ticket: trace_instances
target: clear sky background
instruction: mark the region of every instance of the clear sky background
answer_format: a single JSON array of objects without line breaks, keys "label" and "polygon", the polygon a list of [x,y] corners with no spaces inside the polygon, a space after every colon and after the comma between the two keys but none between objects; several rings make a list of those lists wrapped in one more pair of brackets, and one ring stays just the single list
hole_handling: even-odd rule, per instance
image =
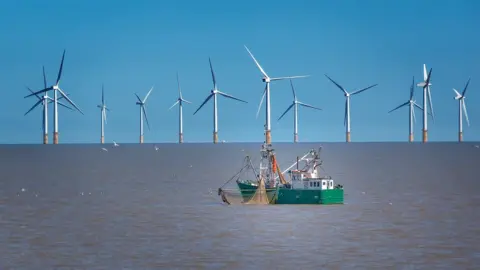
[{"label": "clear sky background", "polygon": [[[25,117],[24,113],[36,102],[35,97],[24,99],[28,92],[26,86],[36,89],[42,89],[42,64],[46,69],[48,84],[52,85],[57,75],[62,53],[66,49],[64,68],[60,85],[86,114],[60,109],[59,114],[60,143],[92,143],[100,141],[100,118],[101,84],[105,85],[106,104],[111,110],[106,127],[106,142],[139,142],[139,110],[134,93],[144,96],[154,84],[154,89],[146,104],[151,130],[145,129],[145,142],[176,142],[178,138],[178,108],[168,110],[178,96],[175,73],[179,72],[184,98],[194,103],[184,105],[184,142],[212,142],[213,103],[207,104],[197,114],[193,113],[213,88],[207,57],[211,57],[220,90],[250,102],[246,104],[219,97],[219,140],[230,142],[249,141],[263,141],[264,109],[255,117],[264,86],[260,73],[242,45],[247,45],[270,76],[311,75],[310,78],[294,80],[299,101],[322,107],[323,111],[299,108],[299,141],[345,141],[345,128],[343,124],[344,96],[324,75],[326,73],[350,91],[378,83],[376,87],[351,98],[351,141],[408,141],[408,108],[403,108],[388,115],[389,110],[408,100],[412,75],[419,83],[423,78],[423,64],[433,68],[431,92],[436,119],[434,123],[429,119],[429,140],[434,141],[456,141],[458,131],[458,101],[454,100],[453,86],[461,91],[470,76],[471,80],[466,100],[471,126],[464,126],[464,140],[480,141],[480,65],[478,50],[480,46],[480,1],[420,1],[416,0],[394,1],[300,1],[213,1],[178,0],[174,1],[68,1],[62,0],[36,1],[9,0],[0,2],[0,78],[4,103],[0,108],[0,143],[42,143],[42,111],[40,106]],[[272,83],[272,141],[293,141],[293,113],[289,113],[280,122],[276,120],[293,100],[288,80]],[[421,140],[421,112],[416,110],[415,141]],[[53,134],[53,105],[49,111],[49,134]],[[421,88],[416,88],[416,102],[422,104]]]}]

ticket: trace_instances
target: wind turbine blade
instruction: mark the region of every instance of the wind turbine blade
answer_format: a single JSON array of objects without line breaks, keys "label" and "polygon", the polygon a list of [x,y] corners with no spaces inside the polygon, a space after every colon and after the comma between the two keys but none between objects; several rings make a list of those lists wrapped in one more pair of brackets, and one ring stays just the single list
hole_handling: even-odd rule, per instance
[{"label": "wind turbine blade", "polygon": [[28,95],[23,98],[25,98],[35,95],[37,95],[41,93],[44,93],[53,89],[53,87],[49,87],[44,89],[43,89]]},{"label": "wind turbine blade", "polygon": [[176,105],[180,102],[179,101],[178,99],[169,109],[170,110]]},{"label": "wind turbine blade", "polygon": [[266,92],[266,86],[262,96],[261,100],[259,104],[257,112],[256,117],[258,120],[258,116],[262,105],[265,98]]},{"label": "wind turbine blade", "polygon": [[467,123],[468,126],[470,126],[469,121],[469,119],[466,107],[465,101],[466,100],[462,99],[462,106],[464,113]]},{"label": "wind turbine blade", "polygon": [[406,102],[396,107],[388,112],[389,113],[390,113],[400,108],[409,104],[409,101]]},{"label": "wind turbine blade", "polygon": [[24,115],[25,116],[30,112],[37,106],[42,103],[42,100],[38,100]]},{"label": "wind turbine blade", "polygon": [[278,119],[277,121],[279,121],[282,117],[283,119],[283,117],[295,104],[296,103],[292,103],[284,112]]},{"label": "wind turbine blade", "polygon": [[348,109],[348,102],[347,104],[348,96],[345,101],[344,117],[344,126],[346,126],[347,119]]},{"label": "wind turbine blade", "polygon": [[[427,86],[428,98],[428,102],[430,109],[433,122],[435,121],[435,119],[434,114],[432,101],[431,96],[430,87]],[[431,73],[431,70],[430,71]]]},{"label": "wind turbine blade", "polygon": [[423,108],[415,102],[414,101],[414,106],[421,110],[422,112],[423,110]]},{"label": "wind turbine blade", "polygon": [[227,98],[233,99],[241,102],[248,103],[248,102],[237,98],[225,93],[219,91],[218,94],[219,94]]},{"label": "wind turbine blade", "polygon": [[428,76],[427,73],[426,64],[423,65],[424,80],[425,81],[427,81]]},{"label": "wind turbine blade", "polygon": [[351,95],[359,94],[360,93],[374,87],[378,85],[379,84],[376,84],[372,85],[363,89],[355,91],[356,92],[351,93]]},{"label": "wind turbine blade", "polygon": [[106,110],[110,112],[110,109],[107,107],[105,107]]},{"label": "wind turbine blade", "polygon": [[142,103],[145,103],[146,102],[154,87],[153,85],[145,97]]},{"label": "wind turbine blade", "polygon": [[145,106],[146,105],[142,105],[142,111],[146,121],[148,129],[150,130],[150,127],[146,111]]},{"label": "wind turbine blade", "polygon": [[271,81],[275,81],[279,80],[290,79],[305,78],[311,76],[309,75],[301,75],[299,76],[293,76],[279,77],[271,78]]},{"label": "wind turbine blade", "polygon": [[213,86],[216,91],[217,88],[215,76],[212,65],[210,57],[209,56],[209,61],[211,73],[212,76]]},{"label": "wind turbine blade", "polygon": [[431,75],[432,69],[431,67],[430,70],[428,74],[427,78],[425,82],[426,87],[428,87],[431,79]]},{"label": "wind turbine blade", "polygon": [[318,110],[322,110],[323,109],[307,104],[306,104],[302,102],[297,102],[299,105],[310,108]]},{"label": "wind turbine blade", "polygon": [[28,87],[26,88],[33,94],[35,94],[35,96],[38,98],[36,99],[42,100],[42,98],[41,97],[37,95]]},{"label": "wind turbine blade", "polygon": [[141,105],[143,103],[140,97],[139,97],[137,93],[134,93],[137,98],[138,101]]},{"label": "wind turbine blade", "polygon": [[470,78],[469,78],[462,93],[462,97],[464,97],[470,81]]},{"label": "wind turbine blade", "polygon": [[177,84],[179,93],[180,99],[183,99],[182,96],[181,88],[179,80],[179,76],[178,71],[176,75],[177,79]]},{"label": "wind turbine blade", "polygon": [[181,101],[189,104],[191,104],[193,103],[182,98]]},{"label": "wind turbine blade", "polygon": [[105,105],[104,98],[104,86],[102,82],[102,105]]},{"label": "wind turbine blade", "polygon": [[104,117],[105,124],[107,124],[107,119],[106,110],[103,110],[102,113],[103,119]]},{"label": "wind turbine blade", "polygon": [[346,94],[348,94],[348,92],[340,85],[332,79],[327,75],[325,74],[326,77],[340,89]]},{"label": "wind turbine blade", "polygon": [[415,81],[415,77],[413,76],[412,84],[410,88],[410,100],[412,100],[414,96],[414,91]]},{"label": "wind turbine blade", "polygon": [[290,81],[291,87],[294,99],[295,102],[297,100],[296,95],[292,81],[291,79]]},{"label": "wind turbine blade", "polygon": [[415,108],[413,107],[412,109],[411,107],[411,111],[413,118],[414,123],[416,123],[416,121]]},{"label": "wind turbine blade", "polygon": [[[57,103],[60,107],[61,106],[70,110],[74,110],[70,107],[69,107],[63,103],[58,101],[57,99]],[[53,98],[52,101],[53,103]]]},{"label": "wind turbine blade", "polygon": [[199,107],[194,113],[194,115],[210,100],[213,96],[214,94],[213,93],[209,95]]},{"label": "wind turbine blade", "polygon": [[462,96],[454,87],[453,90],[456,94],[455,100],[456,99],[458,99],[462,97]]},{"label": "wind turbine blade", "polygon": [[45,72],[44,66],[42,66],[43,72],[44,86],[44,88],[47,88],[47,84]]},{"label": "wind turbine blade", "polygon": [[246,45],[244,45],[244,46],[249,54],[250,54],[251,57],[254,61],[257,66],[261,72],[265,77],[269,78],[269,77],[265,71],[263,69],[259,63],[250,51]]},{"label": "wind turbine blade", "polygon": [[58,89],[59,93],[75,108],[83,115],[84,115],[84,114],[71,99],[67,96],[65,94],[59,87]]},{"label": "wind turbine blade", "polygon": [[57,79],[56,84],[57,85],[58,85],[62,74],[64,59],[65,53],[65,49],[62,56],[61,64],[59,70]]}]

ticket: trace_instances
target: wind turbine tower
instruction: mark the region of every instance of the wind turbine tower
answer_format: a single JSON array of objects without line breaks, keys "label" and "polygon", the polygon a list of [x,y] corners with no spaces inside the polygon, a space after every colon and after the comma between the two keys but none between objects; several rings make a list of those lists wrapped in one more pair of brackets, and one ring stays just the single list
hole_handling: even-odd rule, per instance
[{"label": "wind turbine tower", "polygon": [[432,67],[430,70],[427,76],[427,72],[426,65],[424,63],[423,69],[424,77],[424,81],[417,84],[418,87],[422,87],[423,89],[423,109],[424,107],[423,114],[423,138],[422,140],[424,143],[428,141],[428,126],[427,119],[428,121],[427,113],[428,115],[427,100],[428,100],[432,117],[432,120],[434,120],[434,115],[431,97],[430,87],[431,85],[430,81],[431,77]]},{"label": "wind turbine tower", "polygon": [[466,115],[465,116],[467,122],[467,125],[470,126],[469,121],[468,115],[465,103],[465,94],[469,84],[470,80],[470,78],[469,78],[461,95],[456,89],[452,89],[456,94],[455,100],[459,100],[459,131],[458,138],[459,142],[463,142],[463,126],[462,119],[463,121],[462,112]]},{"label": "wind turbine tower", "polygon": [[45,94],[49,91],[53,91],[54,93],[54,101],[53,99],[54,105],[54,137],[53,142],[54,144],[58,144],[59,135],[58,130],[58,93],[59,93],[76,109],[83,115],[83,113],[69,97],[64,92],[59,86],[60,81],[62,73],[65,53],[65,49],[62,56],[62,58],[61,63],[55,85],[49,87],[45,87],[45,88],[41,90],[26,96],[25,97],[25,98],[42,93],[46,93]]},{"label": "wind turbine tower", "polygon": [[179,96],[177,100],[169,109],[169,110],[173,108],[174,106],[178,104],[179,106],[179,143],[183,143],[183,112],[182,110],[183,102],[190,104],[192,103],[184,99],[183,98],[180,85],[178,71],[177,73],[177,81]]},{"label": "wind turbine tower", "polygon": [[318,110],[323,110],[319,108],[309,105],[297,100],[296,93],[292,82],[290,79],[290,83],[293,95],[293,102],[286,110],[278,119],[279,121],[290,109],[294,108],[294,143],[298,143],[298,105]]},{"label": "wind turbine tower", "polygon": [[263,101],[266,96],[266,113],[265,134],[266,138],[265,142],[268,144],[271,144],[271,126],[270,115],[271,111],[270,102],[270,82],[280,80],[289,79],[304,78],[310,75],[295,76],[281,77],[270,78],[253,55],[248,48],[244,45],[245,48],[259,69],[263,76],[262,81],[266,83],[264,91],[260,103],[257,113],[257,117]]},{"label": "wind turbine tower", "polygon": [[107,122],[106,111],[110,111],[107,107],[105,103],[104,92],[104,87],[102,83],[102,103],[101,105],[97,105],[97,107],[101,109],[101,141],[100,139],[101,144],[104,144],[104,126]]},{"label": "wind turbine tower", "polygon": [[149,124],[145,107],[146,103],[147,100],[149,96],[153,89],[153,85],[143,100],[141,99],[140,98],[136,92],[135,95],[136,96],[138,101],[135,103],[140,106],[140,144],[143,144],[144,140],[143,123],[143,117],[145,117],[145,121],[146,119],[148,129],[150,130],[150,128]]},{"label": "wind turbine tower", "polygon": [[326,77],[333,83],[343,92],[346,99],[345,101],[345,105],[344,124],[346,127],[346,142],[350,142],[351,141],[350,132],[350,115],[351,117],[350,110],[350,97],[352,96],[360,93],[374,87],[378,85],[379,84],[375,84],[359,90],[355,91],[351,93],[347,92],[344,88],[332,79],[327,75],[325,74]]},{"label": "wind turbine tower", "polygon": [[408,105],[409,107],[409,142],[413,142],[414,141],[414,137],[413,124],[415,120],[416,122],[415,111],[415,107],[416,107],[421,110],[424,110],[415,102],[414,97],[414,88],[415,80],[413,76],[412,84],[410,88],[410,96],[409,100],[393,109],[388,112],[389,113],[390,113],[400,108]]},{"label": "wind turbine tower", "polygon": [[213,142],[214,144],[218,143],[218,120],[217,99],[217,95],[220,95],[230,99],[236,100],[242,102],[247,103],[246,101],[239,99],[228,94],[222,92],[218,90],[216,81],[215,76],[210,58],[209,57],[210,68],[212,76],[213,84],[213,88],[210,93],[204,101],[194,113],[194,116],[213,96],[213,122],[214,126],[213,135]]}]

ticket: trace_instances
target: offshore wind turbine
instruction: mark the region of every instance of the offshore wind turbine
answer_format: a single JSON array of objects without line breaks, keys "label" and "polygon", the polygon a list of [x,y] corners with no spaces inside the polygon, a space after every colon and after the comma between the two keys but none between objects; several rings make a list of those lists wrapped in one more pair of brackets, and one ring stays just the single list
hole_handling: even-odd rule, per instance
[{"label": "offshore wind turbine", "polygon": [[325,76],[341,90],[342,90],[346,99],[345,102],[345,107],[344,124],[346,127],[346,142],[350,142],[350,115],[351,117],[350,110],[350,97],[365,91],[378,85],[379,84],[375,84],[359,90],[355,91],[351,93],[347,92],[344,88],[332,79],[327,75],[325,73]]},{"label": "offshore wind turbine", "polygon": [[416,120],[415,113],[415,107],[416,107],[421,110],[424,110],[415,102],[414,97],[414,92],[415,80],[413,76],[412,84],[410,88],[410,96],[409,100],[393,109],[388,112],[389,113],[390,113],[400,108],[408,105],[409,107],[409,142],[413,142],[414,141],[414,137],[413,124]]},{"label": "offshore wind turbine", "polygon": [[454,87],[453,90],[456,94],[455,100],[459,100],[459,131],[458,138],[459,142],[463,142],[463,125],[462,121],[463,119],[462,114],[462,110],[465,115],[466,121],[467,121],[467,125],[470,126],[469,121],[468,115],[465,103],[465,94],[469,84],[470,80],[470,78],[469,78],[461,95]]},{"label": "offshore wind turbine", "polygon": [[179,96],[177,100],[169,109],[169,110],[173,108],[174,106],[178,104],[179,106],[179,143],[183,143],[183,110],[182,105],[183,107],[183,102],[190,104],[192,103],[184,99],[183,98],[180,85],[178,73],[177,71],[177,81]]},{"label": "offshore wind turbine", "polygon": [[290,109],[294,108],[294,143],[298,143],[298,105],[318,110],[323,110],[321,109],[304,103],[300,101],[298,101],[294,87],[292,81],[290,80],[291,87],[293,95],[293,102],[286,110],[278,119],[279,121]]},{"label": "offshore wind turbine", "polygon": [[[25,116],[29,113],[40,104],[44,105],[43,106],[42,123],[43,121],[43,144],[48,144],[48,104],[52,103],[54,99],[50,98],[46,92],[41,98],[39,95],[34,95],[36,96],[38,100],[24,115]],[[45,71],[44,67],[42,67],[43,71],[44,85],[45,89],[47,87]],[[60,102],[57,104],[66,108],[71,109],[71,108],[67,106]],[[34,93],[31,89],[27,87],[27,88],[32,94]],[[58,98],[61,99],[62,97]]]},{"label": "offshore wind turbine", "polygon": [[136,96],[138,101],[135,103],[138,105],[140,105],[140,144],[143,144],[144,139],[143,124],[143,117],[145,117],[145,121],[146,119],[148,129],[150,130],[149,122],[148,121],[147,114],[145,108],[146,102],[149,96],[153,89],[153,85],[143,100],[141,99],[140,98],[136,92],[135,95]]},{"label": "offshore wind turbine", "polygon": [[214,72],[211,61],[209,57],[209,61],[212,78],[213,84],[213,88],[210,93],[204,101],[194,113],[194,116],[213,96],[213,122],[214,126],[213,137],[213,143],[218,143],[218,118],[217,101],[217,95],[220,95],[230,99],[236,100],[242,102],[247,103],[247,101],[242,100],[225,93],[218,90]]},{"label": "offshore wind turbine", "polygon": [[101,109],[101,141],[100,139],[101,144],[104,144],[104,126],[107,122],[106,111],[111,111],[107,107],[105,103],[104,92],[104,86],[102,83],[102,101],[101,105],[97,105],[97,107]]},{"label": "offshore wind turbine", "polygon": [[424,143],[428,141],[428,133],[427,116],[428,112],[427,103],[427,99],[430,106],[431,116],[432,114],[432,120],[434,120],[434,115],[431,97],[430,87],[432,84],[430,83],[432,68],[430,70],[427,76],[427,72],[426,65],[424,63],[423,68],[424,81],[417,84],[418,87],[422,87],[423,89],[423,109],[424,107],[423,114],[423,136],[422,140]]},{"label": "offshore wind turbine", "polygon": [[42,93],[46,93],[49,91],[53,91],[54,93],[54,101],[53,99],[54,105],[54,138],[53,140],[54,144],[58,144],[58,135],[59,137],[58,128],[58,93],[59,93],[76,109],[83,115],[83,113],[69,97],[64,92],[59,86],[60,81],[62,73],[65,54],[65,49],[62,56],[62,58],[61,63],[58,74],[56,82],[53,86],[47,87],[24,97],[25,98]]},{"label": "offshore wind turbine", "polygon": [[270,101],[270,82],[272,81],[288,79],[304,78],[310,75],[295,76],[279,77],[270,78],[253,55],[248,48],[244,45],[245,48],[251,57],[254,61],[263,76],[262,81],[266,83],[264,91],[257,111],[257,118],[264,99],[266,98],[266,113],[265,134],[266,138],[265,142],[268,144],[271,144],[271,125],[270,116],[271,112]]}]

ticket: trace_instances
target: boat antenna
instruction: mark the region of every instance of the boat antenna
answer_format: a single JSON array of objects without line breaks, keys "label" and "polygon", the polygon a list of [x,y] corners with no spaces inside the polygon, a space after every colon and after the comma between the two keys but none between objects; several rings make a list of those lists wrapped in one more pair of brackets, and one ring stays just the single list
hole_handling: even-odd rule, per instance
[{"label": "boat antenna", "polygon": [[296,161],[296,166],[298,172],[299,169],[299,156],[297,156]]}]

